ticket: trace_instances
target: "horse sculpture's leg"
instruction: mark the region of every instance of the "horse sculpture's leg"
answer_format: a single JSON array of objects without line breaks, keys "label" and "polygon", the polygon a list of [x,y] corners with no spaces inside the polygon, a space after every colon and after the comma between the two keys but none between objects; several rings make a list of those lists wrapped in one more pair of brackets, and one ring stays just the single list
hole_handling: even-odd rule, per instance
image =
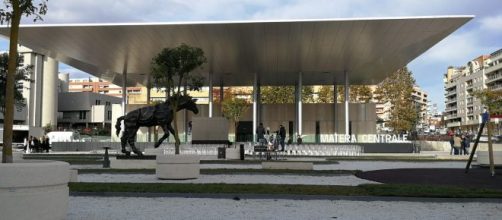
[{"label": "horse sculpture's leg", "polygon": [[139,156],[141,156],[143,155],[141,151],[138,150],[135,146],[136,135],[137,133],[138,127],[133,127],[135,128],[130,128],[130,132],[131,134],[129,135],[127,140],[129,144],[130,145],[133,152]]},{"label": "horse sculpture's leg", "polygon": [[166,126],[170,133],[171,132],[174,136],[175,132],[174,129],[171,124],[167,124],[167,126]]},{"label": "horse sculpture's leg", "polygon": [[129,138],[130,133],[129,128],[126,127],[123,132],[121,139],[121,141],[122,153],[126,154],[128,156],[130,155],[130,151],[127,151],[126,149],[127,141]]},{"label": "horse sculpture's leg", "polygon": [[163,125],[161,126],[164,132],[164,134],[158,141],[155,145],[154,147],[157,148],[161,145],[164,140],[169,137],[169,131],[166,125]]}]

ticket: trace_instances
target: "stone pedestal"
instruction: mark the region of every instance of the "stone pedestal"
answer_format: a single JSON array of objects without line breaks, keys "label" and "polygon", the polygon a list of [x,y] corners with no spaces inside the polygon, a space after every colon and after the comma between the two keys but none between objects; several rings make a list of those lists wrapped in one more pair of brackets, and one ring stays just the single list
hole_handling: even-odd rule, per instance
[{"label": "stone pedestal", "polygon": [[68,184],[70,177],[70,171],[68,163],[56,161],[17,161],[19,162],[4,164],[0,163],[0,213],[1,219],[27,219],[50,220],[66,219],[69,199],[69,191]]},{"label": "stone pedestal", "polygon": [[157,155],[156,159],[157,165],[156,171],[156,175],[158,179],[195,179],[199,177],[200,173],[200,160],[199,156],[191,155]]}]

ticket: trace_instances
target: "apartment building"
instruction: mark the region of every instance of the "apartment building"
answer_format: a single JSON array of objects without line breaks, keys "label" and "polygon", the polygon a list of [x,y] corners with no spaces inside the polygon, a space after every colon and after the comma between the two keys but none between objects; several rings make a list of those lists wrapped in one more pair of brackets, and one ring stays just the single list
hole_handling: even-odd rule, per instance
[{"label": "apartment building", "polygon": [[[116,97],[122,97],[122,88],[108,81],[95,77],[88,77],[90,78],[72,79],[69,80],[69,92],[90,92],[108,95]],[[142,87],[127,87],[128,95],[140,94]]]},{"label": "apartment building", "polygon": [[[412,96],[413,101],[418,111],[419,117],[419,122],[417,126],[418,129],[427,126],[430,116],[429,110],[428,105],[429,107],[428,93],[419,87],[414,85]],[[371,101],[376,103],[376,112],[378,119],[382,122],[378,126],[378,130],[382,132],[388,131],[391,129],[385,123],[390,120],[391,116],[391,112],[394,106],[389,102],[383,103],[379,103],[374,97]],[[377,84],[369,87],[373,92],[377,89]]]},{"label": "apartment building", "polygon": [[480,101],[472,94],[476,91],[488,88],[494,90],[498,90],[502,89],[502,49],[487,55],[482,55],[468,62],[466,66],[456,67],[448,67],[447,71],[444,75],[445,91],[445,114],[446,126],[451,129],[472,130],[477,130],[481,122],[481,117],[480,115],[483,111],[483,107]]}]

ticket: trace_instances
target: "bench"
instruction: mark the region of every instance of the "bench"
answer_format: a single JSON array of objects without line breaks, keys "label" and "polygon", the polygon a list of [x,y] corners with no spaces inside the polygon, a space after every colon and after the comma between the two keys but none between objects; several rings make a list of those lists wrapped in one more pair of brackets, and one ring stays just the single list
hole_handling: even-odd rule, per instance
[{"label": "bench", "polygon": [[284,162],[280,162],[274,161],[276,162],[262,162],[262,169],[279,169],[298,170],[313,170],[313,162],[288,162],[282,161]]}]

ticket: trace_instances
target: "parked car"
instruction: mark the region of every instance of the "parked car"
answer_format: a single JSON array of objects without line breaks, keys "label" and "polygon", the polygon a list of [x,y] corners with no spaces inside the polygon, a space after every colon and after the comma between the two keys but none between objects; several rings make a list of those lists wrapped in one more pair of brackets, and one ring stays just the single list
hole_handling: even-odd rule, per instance
[{"label": "parked car", "polygon": [[[479,141],[481,143],[487,143],[488,141],[488,136],[486,135],[481,135]],[[491,139],[493,143],[497,143],[501,142],[501,138],[498,136],[492,136]]]}]

